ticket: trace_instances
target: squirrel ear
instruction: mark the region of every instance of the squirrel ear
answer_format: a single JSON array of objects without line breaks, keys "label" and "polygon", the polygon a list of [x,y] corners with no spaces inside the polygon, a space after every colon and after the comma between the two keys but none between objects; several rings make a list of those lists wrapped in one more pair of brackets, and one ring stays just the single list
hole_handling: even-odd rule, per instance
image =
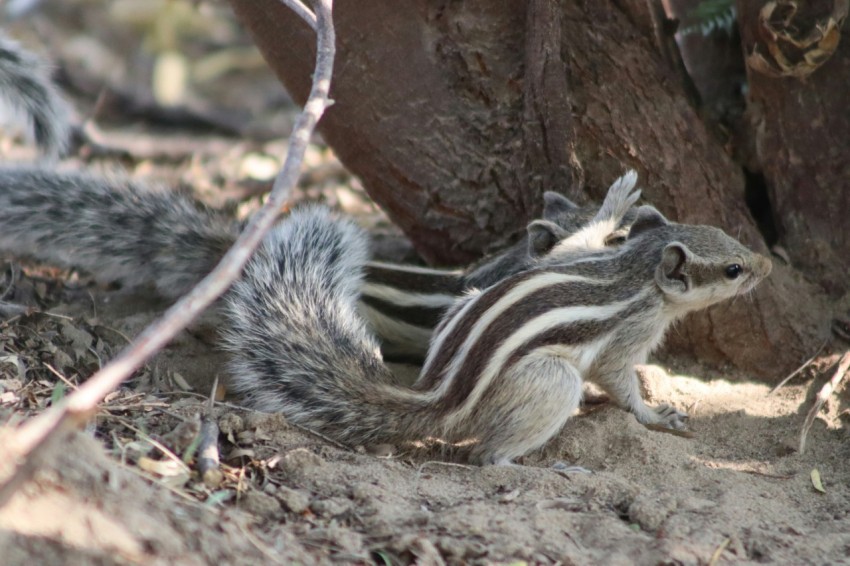
[{"label": "squirrel ear", "polygon": [[679,242],[672,242],[665,247],[662,253],[661,261],[656,270],[656,280],[660,288],[666,293],[683,293],[689,290],[691,286],[691,279],[687,267],[692,255],[691,251],[683,244]]},{"label": "squirrel ear", "polygon": [[664,226],[669,225],[669,221],[655,208],[649,205],[644,205],[638,208],[636,216],[629,231],[629,239],[630,239],[641,233],[646,232]]},{"label": "squirrel ear", "polygon": [[547,220],[536,220],[527,225],[527,230],[529,238],[528,243],[528,249],[530,257],[537,257],[545,254],[551,250],[558,242],[567,236],[566,231],[555,223]]},{"label": "squirrel ear", "polygon": [[569,212],[580,207],[561,194],[551,191],[546,191],[543,195],[544,200],[543,219],[551,221],[556,220],[559,215],[564,212]]}]

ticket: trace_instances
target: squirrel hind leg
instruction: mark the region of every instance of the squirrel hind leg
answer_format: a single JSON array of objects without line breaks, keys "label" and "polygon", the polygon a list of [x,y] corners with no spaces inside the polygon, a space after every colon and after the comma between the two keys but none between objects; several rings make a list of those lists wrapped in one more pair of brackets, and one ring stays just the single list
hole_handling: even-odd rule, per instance
[{"label": "squirrel hind leg", "polygon": [[514,459],[542,446],[559,431],[579,407],[582,397],[582,379],[577,369],[566,359],[541,348],[526,355],[503,374],[499,380],[484,395],[467,425],[477,430],[478,442],[471,456],[471,460],[484,465],[511,465]]}]

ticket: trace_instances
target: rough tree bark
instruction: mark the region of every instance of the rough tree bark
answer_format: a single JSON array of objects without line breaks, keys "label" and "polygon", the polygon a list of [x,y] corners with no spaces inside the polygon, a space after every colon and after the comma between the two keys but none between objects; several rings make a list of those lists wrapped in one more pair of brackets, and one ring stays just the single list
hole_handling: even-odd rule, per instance
[{"label": "rough tree bark", "polygon": [[[319,126],[325,139],[430,263],[458,264],[503,243],[540,210],[542,190],[555,188],[581,200],[580,186],[586,182],[589,196],[598,200],[609,183],[627,168],[638,169],[646,199],[677,221],[719,225],[755,249],[766,253],[764,242],[746,208],[742,173],[708,132],[689,103],[678,76],[667,68],[657,50],[650,18],[640,16],[640,2],[591,1],[437,0],[349,0],[336,3],[338,54],[332,97],[336,102]],[[736,301],[689,318],[671,338],[674,346],[708,361],[731,363],[761,376],[778,378],[816,347],[823,318],[810,288],[780,266],[750,301]],[[233,7],[290,93],[299,101],[305,96],[312,58],[310,31],[274,0],[231,0]]]},{"label": "rough tree bark", "polygon": [[[797,71],[812,73],[801,78],[790,76],[772,76],[748,64],[749,94],[748,112],[749,127],[755,139],[756,155],[768,185],[782,244],[788,252],[794,265],[821,284],[830,295],[837,297],[850,291],[850,113],[847,96],[850,91],[850,33],[846,23],[834,19],[847,14],[848,0],[785,1],[773,2],[778,6],[768,22],[760,22],[761,10],[766,3],[738,0],[738,15],[745,55],[761,53],[774,70],[781,71],[784,62],[785,74]],[[805,63],[805,54],[825,47],[823,40],[801,49],[781,38],[774,38],[768,27],[800,41],[819,29],[827,31],[826,44],[830,44],[829,30],[840,37],[836,51],[819,67]],[[778,64],[771,51],[778,49],[789,59]],[[830,18],[836,27],[830,28]]]}]

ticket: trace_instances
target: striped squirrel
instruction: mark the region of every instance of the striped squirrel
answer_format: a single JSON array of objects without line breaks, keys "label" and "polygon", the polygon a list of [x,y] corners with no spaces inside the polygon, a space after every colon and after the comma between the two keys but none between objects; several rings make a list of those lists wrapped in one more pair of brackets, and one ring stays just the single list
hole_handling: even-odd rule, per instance
[{"label": "striped squirrel", "polygon": [[[558,259],[560,252],[558,244],[589,223],[600,208],[595,205],[579,206],[557,192],[545,191],[543,217],[529,223],[524,237],[507,249],[486,257],[464,270],[452,271],[391,264],[373,261],[367,262],[364,283],[361,289],[359,309],[382,340],[382,351],[386,360],[407,362],[421,365],[424,360],[433,329],[447,309],[457,298],[470,289],[488,287],[509,276]],[[623,242],[636,210],[630,209],[616,228],[605,239],[606,245],[616,245]],[[637,180],[637,173],[630,171],[612,183],[609,192],[619,185],[627,185],[633,188]]]},{"label": "striped squirrel", "polygon": [[398,386],[382,360],[378,344],[356,311],[367,254],[367,236],[349,221],[335,219],[324,209],[307,207],[296,211],[270,234],[227,296],[226,350],[230,350],[233,387],[258,410],[281,412],[290,420],[351,445],[408,441],[436,435],[448,441],[477,439],[470,459],[481,464],[505,464],[547,442],[578,407],[585,378],[598,384],[642,423],[681,429],[686,415],[666,405],[652,409],[642,400],[634,368],[659,344],[668,326],[685,314],[749,291],[772,270],[769,259],[752,252],[717,228],[671,223],[650,205],[639,208],[624,245],[604,247],[604,235],[612,231],[636,197],[622,193],[606,202],[590,223],[559,244],[564,252],[559,260],[515,274],[481,291],[473,291],[453,304],[434,334],[424,368],[413,388]]},{"label": "striped squirrel", "polygon": [[26,121],[32,129],[35,142],[46,157],[53,158],[57,157],[66,151],[70,133],[69,116],[69,107],[50,79],[48,66],[38,57],[29,52],[0,32],[0,97],[16,115]]},{"label": "striped squirrel", "polygon": [[[770,270],[770,263],[715,228],[672,224],[651,207],[639,208],[622,247],[604,246],[635,200],[634,181],[621,185],[585,226],[564,226],[564,239],[548,225],[530,227],[528,249],[545,249],[546,261],[529,261],[521,271],[497,276],[493,285],[454,301],[434,335],[423,372],[413,388],[400,388],[382,361],[378,343],[356,311],[369,246],[364,234],[349,221],[335,220],[324,209],[308,208],[295,212],[273,230],[226,298],[227,347],[232,353],[235,386],[255,408],[282,411],[288,418],[352,444],[410,440],[436,434],[450,440],[478,438],[472,458],[479,463],[505,463],[547,442],[579,405],[582,379],[594,380],[642,422],[680,428],[685,415],[669,407],[649,408],[641,399],[632,365],[644,360],[672,321],[689,312],[752,289]],[[132,285],[154,281],[163,295],[176,297],[207,272],[241,227],[183,197],[128,183],[115,188],[106,180],[83,174],[51,173],[43,169],[21,168],[1,171],[0,175],[0,247],[61,263],[86,267],[101,277]],[[49,135],[36,136],[48,153],[57,150]]]}]

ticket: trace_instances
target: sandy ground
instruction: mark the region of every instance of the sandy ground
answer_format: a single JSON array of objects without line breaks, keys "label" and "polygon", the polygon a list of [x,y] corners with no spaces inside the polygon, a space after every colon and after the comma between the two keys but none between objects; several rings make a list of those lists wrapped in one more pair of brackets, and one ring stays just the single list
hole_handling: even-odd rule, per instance
[{"label": "sandy ground", "polygon": [[[96,419],[53,452],[35,475],[0,512],[0,546],[4,564],[156,564],[357,563],[724,564],[850,564],[850,443],[846,427],[847,391],[832,396],[810,432],[806,453],[796,451],[803,419],[837,355],[826,353],[778,393],[735,372],[703,367],[693,361],[670,357],[641,369],[648,402],[669,403],[689,412],[693,439],[645,429],[630,415],[604,402],[588,404],[552,442],[514,467],[472,467],[463,464],[463,449],[453,449],[433,440],[407,446],[348,449],[288,425],[284,418],[240,409],[236,398],[217,404],[213,414],[220,427],[224,481],[209,487],[199,478],[183,432],[188,427],[190,440],[215,378],[227,386],[225,359],[216,347],[220,319],[213,308],[106,401]],[[92,285],[84,275],[23,264],[10,299],[38,310],[0,323],[0,436],[23,418],[43,410],[55,396],[91,374],[167,306],[143,291],[106,290]],[[582,466],[592,473],[564,473],[557,465]],[[824,492],[817,490],[811,475],[817,469]],[[14,269],[8,268],[2,287],[8,288]],[[372,225],[368,206],[358,218]]]},{"label": "sandy ground", "polygon": [[[531,454],[517,467],[471,467],[459,463],[440,445],[383,447],[380,455],[339,447],[288,425],[283,418],[219,405],[215,413],[222,430],[225,483],[211,490],[196,477],[143,461],[169,462],[148,444],[150,437],[167,442],[170,432],[201,411],[203,400],[174,386],[175,374],[197,391],[207,391],[221,367],[221,356],[208,342],[217,318],[207,315],[107,404],[90,428],[69,438],[0,512],[0,542],[5,564],[107,564],[406,563],[725,564],[850,564],[850,444],[839,414],[846,400],[836,396],[813,427],[804,456],[795,449],[803,416],[821,382],[805,376],[773,396],[766,385],[747,382],[744,376],[712,372],[693,365],[650,365],[642,373],[650,402],[668,402],[690,411],[693,439],[647,430],[628,414],[608,404],[588,405],[545,449]],[[132,333],[153,314],[147,301],[138,301],[139,312],[125,316],[133,297],[95,294],[103,326]],[[16,420],[9,400],[35,397],[32,384],[14,390],[13,377],[0,382],[6,391],[3,421]],[[566,474],[552,467],[560,462],[586,467],[591,473]],[[825,493],[814,489],[811,470],[819,471]],[[78,309],[91,312],[91,302]]]},{"label": "sandy ground", "polygon": [[[777,394],[741,374],[670,356],[641,371],[650,403],[672,403],[690,414],[693,439],[647,430],[628,414],[606,403],[587,405],[552,442],[514,467],[469,467],[455,451],[433,440],[410,446],[347,449],[289,425],[282,417],[241,410],[235,398],[216,405],[213,414],[221,429],[222,483],[208,486],[197,475],[190,442],[215,377],[227,384],[223,354],[216,349],[219,318],[211,311],[107,400],[90,426],[61,442],[0,513],[0,564],[270,564],[311,563],[442,564],[850,564],[850,444],[846,426],[847,390],[834,394],[815,423],[804,455],[795,450],[804,417],[842,347],[837,343]],[[5,300],[32,307],[36,312],[0,319],[0,476],[9,470],[4,441],[19,421],[38,412],[96,370],[167,306],[147,294],[95,287],[85,275],[4,259],[0,284]],[[246,128],[226,136],[178,127],[162,133],[134,123],[99,124],[98,141],[112,152],[76,155],[65,166],[126,169],[135,176],[191,185],[198,197],[244,214],[255,208],[285,148],[279,138],[293,116],[273,78],[248,56],[236,68],[194,88],[192,100],[216,100],[216,105],[189,104],[210,130],[239,123]],[[128,0],[100,13],[82,2],[65,2],[24,37],[53,37],[47,48],[60,62],[81,117],[89,117],[97,90],[84,87],[104,77],[136,77],[118,82],[132,99],[146,75],[128,63],[122,74],[103,71],[116,61],[145,61],[129,55],[136,44],[117,20],[134,1]],[[319,199],[353,213],[376,234],[383,253],[408,258],[408,249],[324,147],[312,146],[298,198]],[[200,36],[233,44],[214,17]],[[16,156],[20,143],[3,141],[4,160]],[[76,22],[89,30],[84,34],[57,26],[56,22]],[[564,473],[557,463],[582,466],[592,473]],[[166,13],[156,25],[177,19]],[[816,469],[823,491],[811,479]]]}]

